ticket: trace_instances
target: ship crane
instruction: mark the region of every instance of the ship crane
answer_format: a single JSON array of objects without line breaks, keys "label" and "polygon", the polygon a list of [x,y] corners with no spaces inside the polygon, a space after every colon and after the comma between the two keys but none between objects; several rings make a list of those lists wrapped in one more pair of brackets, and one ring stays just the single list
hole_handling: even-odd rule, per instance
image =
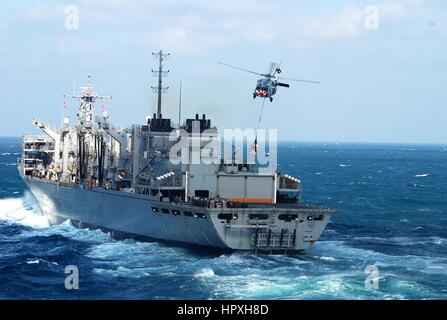
[{"label": "ship crane", "polygon": [[59,133],[54,130],[50,128],[51,127],[36,117],[34,117],[33,120],[33,124],[43,131],[46,134],[53,140],[54,140],[55,146],[55,151],[54,160],[56,164],[58,164],[60,160],[60,156],[61,146],[60,142]]}]

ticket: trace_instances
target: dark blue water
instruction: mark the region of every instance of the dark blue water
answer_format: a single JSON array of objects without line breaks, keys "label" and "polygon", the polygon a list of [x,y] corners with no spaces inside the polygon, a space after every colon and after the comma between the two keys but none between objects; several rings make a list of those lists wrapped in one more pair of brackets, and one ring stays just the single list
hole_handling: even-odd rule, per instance
[{"label": "dark blue water", "polygon": [[[16,164],[20,145],[19,139],[0,138],[0,299],[21,298],[104,299],[221,299],[447,299],[447,150],[445,146],[314,144],[299,143],[279,145],[279,162],[282,170],[303,180],[305,201],[338,208],[342,211],[333,220],[315,247],[297,256],[258,256],[248,253],[213,255],[156,243],[141,243],[134,241],[116,241],[100,231],[78,230],[66,224],[50,228],[18,176]],[[80,273],[80,290],[68,291],[64,286],[66,265],[77,265]],[[376,264],[380,277],[378,290],[365,289],[365,266]]]}]

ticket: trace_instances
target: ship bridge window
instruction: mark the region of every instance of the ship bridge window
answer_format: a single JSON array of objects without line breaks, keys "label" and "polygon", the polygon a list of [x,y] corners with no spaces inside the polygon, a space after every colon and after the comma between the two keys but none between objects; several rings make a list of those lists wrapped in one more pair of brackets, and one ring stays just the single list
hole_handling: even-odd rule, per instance
[{"label": "ship bridge window", "polygon": [[323,214],[319,214],[313,215],[311,214],[307,216],[307,220],[310,221],[314,220],[315,221],[320,221],[324,220],[324,216]]},{"label": "ship bridge window", "polygon": [[222,220],[226,220],[229,221],[235,219],[233,220],[237,220],[238,218],[238,214],[234,214],[228,213],[230,214],[220,214],[218,215],[218,219]]},{"label": "ship bridge window", "polygon": [[297,220],[298,219],[298,215],[296,214],[280,214],[278,217],[279,220],[283,220],[287,222],[289,222],[293,220]]},{"label": "ship bridge window", "polygon": [[156,207],[152,207],[152,212],[159,212],[159,209]]},{"label": "ship bridge window", "polygon": [[188,217],[193,217],[193,213],[188,211],[184,211],[184,215]]},{"label": "ship bridge window", "polygon": [[249,219],[252,220],[267,220],[269,217],[269,215],[267,214],[249,214]]},{"label": "ship bridge window", "polygon": [[170,212],[168,209],[164,208],[161,209],[162,213],[167,214],[171,213]]},{"label": "ship bridge window", "polygon": [[178,210],[172,210],[172,213],[176,216],[180,216],[181,214],[182,213]]},{"label": "ship bridge window", "polygon": [[195,190],[195,196],[201,198],[209,198],[209,190]]}]

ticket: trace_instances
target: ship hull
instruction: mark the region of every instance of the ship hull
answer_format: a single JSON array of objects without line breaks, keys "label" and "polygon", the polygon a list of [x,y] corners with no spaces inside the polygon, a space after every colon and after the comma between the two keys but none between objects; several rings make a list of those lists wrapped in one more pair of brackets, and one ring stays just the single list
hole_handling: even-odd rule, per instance
[{"label": "ship hull", "polygon": [[[224,221],[218,218],[223,211],[217,209],[203,208],[157,201],[155,197],[150,197],[136,194],[96,188],[89,190],[84,185],[63,185],[50,181],[22,176],[28,187],[37,200],[42,211],[52,225],[59,224],[69,219],[75,227],[98,228],[120,237],[163,242],[214,249],[223,251],[244,250],[264,251],[272,253],[297,252],[308,248],[314,244],[321,234],[329,221],[330,215],[323,221],[313,222],[310,228],[306,221],[293,221],[288,224],[294,228],[293,243],[291,235],[287,242],[282,230],[274,245],[274,240],[269,240],[269,244],[261,246],[257,245],[266,228],[266,223],[247,224],[243,217],[249,214],[242,209],[231,210],[241,217],[240,222],[234,221]],[[277,244],[280,238],[282,243]],[[291,212],[289,210],[279,212]]]}]

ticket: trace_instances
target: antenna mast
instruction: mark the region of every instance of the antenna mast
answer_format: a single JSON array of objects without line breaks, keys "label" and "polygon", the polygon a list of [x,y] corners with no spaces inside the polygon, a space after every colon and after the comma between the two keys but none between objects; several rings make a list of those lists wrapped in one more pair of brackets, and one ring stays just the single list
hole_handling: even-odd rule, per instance
[{"label": "antenna mast", "polygon": [[182,81],[180,81],[180,85],[179,102],[179,129],[181,126],[181,119],[182,103]]},{"label": "antenna mast", "polygon": [[101,96],[94,93],[91,84],[91,80],[92,76],[89,74],[87,77],[87,87],[80,87],[80,92],[78,95],[75,93],[71,95],[64,95],[65,98],[69,98],[73,99],[80,100],[81,103],[79,107],[78,120],[79,124],[88,128],[93,128],[93,122],[94,104],[97,99],[104,100],[109,100],[113,97],[109,96]]},{"label": "antenna mast", "polygon": [[171,53],[163,53],[161,49],[158,53],[152,53],[152,54],[159,62],[159,67],[158,71],[154,70],[152,70],[153,75],[157,77],[158,77],[158,86],[156,87],[151,87],[154,93],[158,93],[157,117],[160,118],[162,117],[161,108],[161,97],[162,93],[166,93],[168,91],[169,87],[163,87],[162,82],[162,78],[167,76],[169,74],[169,70],[165,71],[163,71],[163,61],[169,57]]}]

